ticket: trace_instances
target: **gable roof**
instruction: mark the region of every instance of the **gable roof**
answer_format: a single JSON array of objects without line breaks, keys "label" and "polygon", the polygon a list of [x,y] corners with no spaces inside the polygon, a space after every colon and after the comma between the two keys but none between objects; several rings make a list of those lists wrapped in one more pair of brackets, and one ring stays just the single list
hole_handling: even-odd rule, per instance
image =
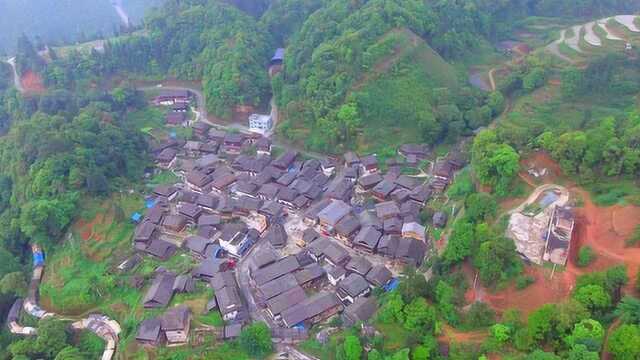
[{"label": "gable roof", "polygon": [[284,275],[292,272],[298,269],[299,265],[298,261],[295,256],[288,256],[276,262],[261,269],[255,271],[253,275],[254,279],[258,285],[262,285],[270,281],[278,278]]},{"label": "gable roof", "polygon": [[157,274],[143,299],[144,308],[150,308],[163,307],[167,306],[173,295],[173,286],[176,275],[171,272],[162,272]]}]

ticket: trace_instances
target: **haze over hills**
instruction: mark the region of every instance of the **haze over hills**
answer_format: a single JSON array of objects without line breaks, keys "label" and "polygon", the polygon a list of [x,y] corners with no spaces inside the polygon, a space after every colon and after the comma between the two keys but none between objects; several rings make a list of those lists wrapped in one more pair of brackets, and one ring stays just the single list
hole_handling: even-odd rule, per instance
[{"label": "haze over hills", "polygon": [[[108,36],[121,26],[122,22],[113,6],[111,0],[33,0],[13,1],[0,1],[0,13],[2,17],[0,24],[0,52],[10,52],[15,48],[17,38],[23,33],[32,38],[39,37],[46,42],[71,42],[93,37],[100,34]],[[163,0],[122,0],[122,6],[132,22],[136,23],[141,20],[146,10],[161,3]]]}]

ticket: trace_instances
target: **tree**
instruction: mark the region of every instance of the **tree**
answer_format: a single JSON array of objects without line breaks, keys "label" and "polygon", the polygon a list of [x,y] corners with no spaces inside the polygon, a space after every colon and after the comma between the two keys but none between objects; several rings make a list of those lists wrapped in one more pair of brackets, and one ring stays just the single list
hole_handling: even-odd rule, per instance
[{"label": "tree", "polygon": [[472,164],[480,182],[484,184],[494,187],[494,191],[499,195],[506,195],[508,188],[519,169],[519,162],[520,158],[517,152],[508,144],[500,143],[494,130],[485,130],[475,137],[472,149]]},{"label": "tree", "polygon": [[640,355],[640,328],[636,325],[624,324],[613,331],[608,340],[608,351],[613,355],[616,360],[636,360]]},{"label": "tree", "polygon": [[436,316],[434,308],[428,305],[424,298],[416,298],[404,308],[405,319],[404,326],[409,331],[422,335],[432,333],[436,322]]},{"label": "tree", "polygon": [[491,326],[490,331],[491,335],[499,344],[503,344],[509,341],[511,337],[511,328],[503,324],[499,323],[498,323]]},{"label": "tree", "polygon": [[404,268],[403,273],[404,277],[398,288],[399,291],[402,296],[404,302],[408,303],[412,302],[415,298],[427,296],[427,283],[423,273],[418,272],[416,268],[412,266],[408,266]]},{"label": "tree", "polygon": [[596,285],[588,285],[578,289],[576,293],[574,294],[574,298],[584,305],[588,309],[593,313],[601,313],[607,309],[611,306],[611,298],[602,286]]},{"label": "tree", "polygon": [[367,360],[384,360],[383,357],[378,350],[374,349],[370,350],[367,355]]},{"label": "tree", "polygon": [[595,259],[595,255],[592,249],[592,248],[587,245],[581,247],[578,253],[577,264],[580,267],[585,267],[589,265]]},{"label": "tree", "polygon": [[456,221],[453,227],[452,233],[448,241],[447,246],[443,255],[446,262],[453,263],[461,261],[471,254],[473,237],[474,237],[473,224],[463,219]]},{"label": "tree", "polygon": [[497,211],[497,203],[495,198],[489,194],[485,193],[475,193],[468,196],[465,200],[465,216],[472,222],[476,223],[485,221],[494,217]]},{"label": "tree", "polygon": [[263,358],[272,352],[271,333],[267,325],[263,322],[256,322],[242,330],[239,339],[240,346],[251,356],[257,358]]},{"label": "tree", "polygon": [[61,320],[53,318],[46,318],[39,321],[37,338],[35,342],[35,347],[38,351],[38,353],[42,354],[49,358],[54,358],[63,349],[68,346],[69,336],[67,328],[67,323]]},{"label": "tree", "polygon": [[357,336],[349,335],[345,337],[344,346],[345,360],[360,360],[362,351],[362,347]]},{"label": "tree", "polygon": [[589,351],[593,351],[598,352],[601,348],[605,333],[605,331],[601,324],[597,321],[592,319],[585,319],[576,324],[571,335],[565,338],[565,342],[571,347],[578,345],[583,345],[587,347]]},{"label": "tree", "polygon": [[624,296],[620,302],[617,306],[615,313],[616,316],[620,317],[620,320],[628,324],[640,324],[640,299],[635,298],[630,296]]},{"label": "tree", "polygon": [[68,346],[63,349],[59,352],[55,358],[55,360],[85,360],[86,358],[87,357],[83,356],[79,349],[76,348],[71,346]]},{"label": "tree", "polygon": [[450,324],[456,325],[459,320],[459,315],[456,309],[454,302],[455,291],[451,285],[444,281],[440,280],[436,287],[436,298],[438,305],[438,310]]},{"label": "tree", "polygon": [[532,312],[528,317],[527,328],[528,334],[532,339],[538,342],[542,342],[546,340],[553,330],[553,321],[557,313],[555,305],[551,304],[547,304]]},{"label": "tree", "polygon": [[598,352],[594,351],[590,351],[587,346],[580,344],[576,344],[578,345],[573,346],[571,350],[569,351],[568,356],[568,360],[599,360],[600,356]]},{"label": "tree", "polygon": [[486,303],[480,302],[474,302],[469,309],[465,315],[465,323],[471,328],[477,328],[489,326],[495,322],[495,313]]},{"label": "tree", "polygon": [[525,357],[526,360],[561,360],[561,358],[554,354],[555,353],[545,352],[541,350],[535,350],[534,352],[530,354]]},{"label": "tree", "polygon": [[378,317],[381,322],[388,324],[395,322],[404,323],[404,316],[403,309],[405,305],[404,301],[399,293],[394,291],[389,294],[383,299],[383,303],[378,313]]},{"label": "tree", "polygon": [[11,294],[22,297],[26,296],[27,291],[28,287],[24,274],[20,272],[14,272],[6,275],[0,280],[0,293],[5,294]]}]

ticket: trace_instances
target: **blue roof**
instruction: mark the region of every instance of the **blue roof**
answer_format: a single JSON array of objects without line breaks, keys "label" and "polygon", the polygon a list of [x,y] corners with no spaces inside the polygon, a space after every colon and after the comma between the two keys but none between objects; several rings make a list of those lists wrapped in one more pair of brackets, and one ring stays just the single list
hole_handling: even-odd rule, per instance
[{"label": "blue roof", "polygon": [[284,55],[285,49],[283,48],[277,48],[275,52],[273,57],[272,57],[271,61],[283,61],[284,59]]},{"label": "blue roof", "polygon": [[152,198],[145,200],[145,204],[146,208],[152,208],[156,203],[156,199]]},{"label": "blue roof", "polygon": [[399,279],[395,278],[393,278],[388,284],[384,286],[384,290],[387,292],[389,292],[395,290],[399,285]]},{"label": "blue roof", "polygon": [[139,222],[142,218],[142,214],[136,212],[132,214],[131,219],[131,220],[135,222]]},{"label": "blue roof", "polygon": [[33,260],[34,266],[40,266],[44,265],[44,253],[40,252],[34,252],[33,255]]}]

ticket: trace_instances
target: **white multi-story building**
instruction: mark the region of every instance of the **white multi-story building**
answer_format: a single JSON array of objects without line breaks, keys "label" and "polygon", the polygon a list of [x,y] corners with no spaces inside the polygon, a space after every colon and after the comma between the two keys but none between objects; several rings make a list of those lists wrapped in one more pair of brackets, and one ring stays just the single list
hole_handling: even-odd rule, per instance
[{"label": "white multi-story building", "polygon": [[273,123],[272,117],[269,115],[253,114],[249,116],[249,130],[253,132],[257,132],[263,134],[272,129]]}]

